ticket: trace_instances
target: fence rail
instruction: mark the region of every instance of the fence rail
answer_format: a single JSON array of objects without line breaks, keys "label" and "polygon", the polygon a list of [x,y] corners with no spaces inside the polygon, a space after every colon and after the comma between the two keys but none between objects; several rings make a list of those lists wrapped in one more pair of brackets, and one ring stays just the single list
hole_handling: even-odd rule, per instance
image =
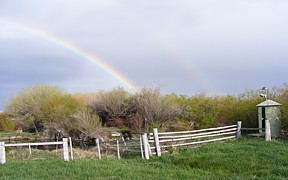
[{"label": "fence rail", "polygon": [[[112,142],[102,142],[98,139],[96,139],[96,145],[97,153],[100,160],[101,158],[101,151],[106,148],[106,151],[112,148],[114,152],[117,151],[117,156],[120,160],[120,152],[129,152],[141,153],[142,158],[149,159],[150,156],[156,154],[157,156],[161,156],[161,152],[167,151],[167,148],[172,147],[194,145],[212,142],[228,140],[229,139],[240,138],[242,130],[264,130],[264,128],[241,128],[241,121],[238,121],[236,125],[225,126],[219,127],[188,131],[172,132],[162,132],[158,133],[158,128],[153,129],[153,133],[142,133],[138,140],[131,140],[127,141],[122,138],[122,140],[117,139],[116,141]],[[27,143],[9,144],[5,144],[5,142],[0,142],[0,164],[4,164],[6,162],[5,153],[5,147],[25,146],[29,146],[29,150],[31,153],[31,146],[52,145],[63,145],[63,153],[65,161],[69,161],[68,142],[67,138],[63,138],[63,142],[49,142]],[[271,136],[270,123],[267,119],[265,122],[265,137],[266,141],[271,141]],[[70,137],[69,140],[70,142],[71,156],[72,161],[73,159],[72,142]]]},{"label": "fence rail", "polygon": [[[237,127],[237,125],[231,125],[229,126],[225,126],[213,128],[202,129],[196,130],[187,131],[171,132],[163,132],[157,134],[162,135],[177,134],[181,134],[194,133],[208,131],[218,130],[223,129]],[[155,133],[150,133],[150,135],[152,135]]]},{"label": "fence rail", "polygon": [[271,127],[270,122],[269,120],[265,120],[265,128],[241,128],[241,121],[239,121],[237,122],[238,126],[236,126],[240,129],[237,129],[238,135],[236,135],[240,137],[241,133],[241,131],[245,130],[246,131],[252,131],[259,130],[259,133],[261,130],[261,133],[263,129],[264,130],[265,140],[267,141],[271,141]]},{"label": "fence rail", "polygon": [[[219,127],[188,131],[172,132],[162,132],[158,133],[158,129],[156,127],[153,131],[153,133],[149,133],[148,139],[146,147],[144,146],[145,158],[149,160],[149,155],[156,154],[157,156],[161,156],[161,152],[166,151],[170,147],[184,146],[201,144],[206,143],[231,139],[240,137],[240,132],[241,124],[233,125]],[[145,132],[142,136],[143,140],[145,137]],[[143,144],[145,144],[144,140]]]},{"label": "fence rail", "polygon": [[[44,142],[26,143],[19,143],[9,144],[5,144],[5,142],[0,142],[0,164],[2,164],[6,163],[6,160],[5,147],[15,147],[24,146],[28,146],[30,155],[31,153],[31,146],[35,146],[52,145],[63,145],[63,153],[64,161],[69,161],[69,155],[68,140],[67,138],[63,138],[63,141],[59,142]],[[73,160],[73,158],[72,143],[71,138],[69,138],[70,144],[70,152],[71,160]]]},{"label": "fence rail", "polygon": [[15,147],[19,146],[17,147],[22,146],[35,146],[50,145],[63,145],[63,142],[39,142],[37,143],[25,143],[9,144],[5,144],[5,147]]},{"label": "fence rail", "polygon": [[[230,128],[232,129],[228,129],[216,131],[207,132],[194,134],[189,134],[178,136],[174,135],[176,136],[159,136],[159,139],[173,139],[171,140],[179,138],[191,137],[196,137],[206,135],[214,134],[221,135],[222,133],[232,131],[234,133],[236,133],[237,128]],[[162,141],[160,140],[160,142],[164,142]],[[203,132],[202,130],[201,132]],[[189,139],[191,138],[187,138]]]},{"label": "fence rail", "polygon": [[256,130],[265,130],[265,128],[241,128],[241,131],[244,130],[250,131],[253,130],[251,131]]},{"label": "fence rail", "polygon": [[179,144],[168,145],[164,146],[166,145],[161,146],[161,148],[176,147],[179,146],[183,146],[194,145],[206,143],[211,142],[221,141],[229,139],[232,139],[236,137],[234,136],[227,136],[229,137],[225,137],[214,139],[205,140],[199,141],[191,142]]}]

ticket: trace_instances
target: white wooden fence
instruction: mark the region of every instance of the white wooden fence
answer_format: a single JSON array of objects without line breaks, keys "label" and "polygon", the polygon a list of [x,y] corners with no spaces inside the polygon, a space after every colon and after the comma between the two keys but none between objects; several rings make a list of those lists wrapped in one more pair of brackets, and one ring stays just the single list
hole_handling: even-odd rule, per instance
[{"label": "white wooden fence", "polygon": [[[213,128],[204,129],[188,131],[172,132],[163,132],[159,133],[157,128],[153,129],[153,133],[148,133],[150,134],[145,133],[142,135],[143,143],[143,147],[145,154],[145,158],[148,159],[150,155],[156,154],[157,156],[161,156],[161,152],[167,151],[167,148],[181,146],[195,145],[199,144],[226,140],[235,138],[239,139],[241,136],[241,129],[249,129],[247,128],[241,128],[241,121],[237,121],[237,125],[233,125]],[[265,120],[265,141],[271,141],[271,137],[270,124],[269,120]]]},{"label": "white wooden fence", "polygon": [[[145,159],[149,159],[149,155],[156,154],[157,156],[161,156],[161,152],[166,151],[171,147],[183,146],[194,145],[211,142],[220,141],[236,138],[239,138],[241,133],[240,129],[239,125],[234,125],[212,128],[204,129],[188,131],[172,132],[164,132],[158,133],[158,128],[154,128],[153,133],[146,134],[145,132],[142,136],[145,155]],[[147,138],[147,143],[146,141]]]},{"label": "white wooden fence", "polygon": [[[0,142],[0,164],[4,164],[6,161],[5,147],[11,147],[24,146],[28,146],[29,150],[29,154],[31,154],[31,146],[35,146],[50,145],[62,145],[63,147],[63,153],[64,161],[69,161],[69,155],[68,140],[67,138],[63,138],[63,141],[59,142],[44,142],[26,143],[9,144],[5,144],[5,142]],[[72,142],[70,137],[69,136],[70,148],[70,152],[71,160],[73,160]]]},{"label": "white wooden fence", "polygon": [[[126,151],[135,152],[141,152],[142,158],[149,159],[150,155],[156,154],[157,156],[161,156],[161,153],[171,147],[194,145],[199,144],[226,140],[236,138],[240,138],[241,134],[241,130],[246,130],[251,129],[255,130],[260,128],[241,128],[241,121],[237,121],[237,125],[233,125],[213,128],[204,129],[188,131],[172,132],[162,132],[158,133],[158,128],[153,129],[153,133],[142,133],[139,140],[124,141],[126,140],[122,139],[122,141],[116,140],[116,146],[112,144],[108,146],[117,148],[117,156],[120,160],[120,147],[125,148]],[[29,146],[29,152],[31,155],[31,146],[48,145],[63,145],[63,151],[64,161],[69,161],[69,153],[68,142],[67,138],[63,138],[63,142],[51,142],[29,143],[7,144],[4,142],[0,142],[0,164],[4,164],[6,162],[5,151],[5,147],[24,146]],[[265,133],[265,137],[266,141],[271,141],[270,121],[266,120]],[[96,139],[97,153],[100,160],[101,158],[101,145],[105,144],[104,142],[100,142],[99,139]],[[70,145],[70,152],[71,160],[73,160],[72,142],[70,137],[69,139]],[[131,147],[139,146],[140,144],[140,149],[134,149]]]},{"label": "white wooden fence", "polygon": [[122,138],[115,139],[111,141],[105,142],[99,140],[101,139],[97,139],[95,140],[96,144],[96,153],[99,159],[102,159],[103,152],[104,150],[104,154],[107,154],[108,151],[110,154],[114,154],[116,153],[118,159],[121,159],[120,153],[137,153],[141,154],[142,158],[144,158],[143,143],[142,136],[140,136],[138,140],[138,138],[133,138],[133,140],[125,140],[122,136]]},{"label": "white wooden fence", "polygon": [[204,129],[191,131],[171,132],[165,132],[159,133],[157,128],[154,129],[153,133],[141,133],[139,139],[135,139],[126,141],[122,138],[122,140],[116,139],[118,140],[107,142],[100,142],[99,139],[96,139],[97,154],[100,160],[101,158],[101,151],[107,149],[115,149],[112,151],[117,151],[117,156],[120,160],[120,152],[132,152],[141,154],[142,158],[149,159],[151,155],[156,154],[161,157],[161,152],[170,147],[182,146],[193,145],[217,141],[222,141],[228,139],[239,137],[241,132],[237,125],[232,125],[228,126],[214,128]]},{"label": "white wooden fence", "polygon": [[[238,125],[239,129],[237,129],[237,133],[238,135],[236,136],[240,136],[237,138],[240,138],[241,134],[241,131],[245,130],[246,131],[248,130],[249,131],[262,130],[260,131],[264,130],[265,134],[264,133],[265,137],[265,141],[271,141],[271,129],[270,122],[269,120],[265,120],[265,128],[242,128],[241,126],[242,122],[240,121],[237,122],[237,127]],[[259,135],[258,133],[257,135]]]}]

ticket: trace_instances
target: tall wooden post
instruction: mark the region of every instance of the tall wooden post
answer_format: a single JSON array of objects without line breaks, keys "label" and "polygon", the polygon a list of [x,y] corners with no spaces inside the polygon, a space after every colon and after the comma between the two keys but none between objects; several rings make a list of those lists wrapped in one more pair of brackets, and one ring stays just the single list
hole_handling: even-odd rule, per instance
[{"label": "tall wooden post", "polygon": [[241,135],[241,126],[242,122],[241,121],[237,121],[237,129],[236,138],[239,139],[240,139]]},{"label": "tall wooden post", "polygon": [[116,143],[117,141],[117,158],[120,159],[120,151],[119,140],[117,139]]},{"label": "tall wooden post", "polygon": [[6,159],[5,148],[5,142],[0,142],[0,164],[2,164],[6,163]]},{"label": "tall wooden post", "polygon": [[143,133],[142,136],[143,143],[144,149],[144,151],[145,159],[149,159],[149,156],[148,143],[147,133]]},{"label": "tall wooden post", "polygon": [[271,134],[270,121],[269,120],[265,120],[265,140],[267,141],[271,141]]},{"label": "tall wooden post", "polygon": [[29,151],[29,155],[31,155],[32,154],[31,145],[29,142],[28,147]]},{"label": "tall wooden post", "polygon": [[70,136],[69,138],[70,152],[70,156],[72,161],[74,158],[73,153],[72,140]]},{"label": "tall wooden post", "polygon": [[159,129],[155,128],[153,129],[154,139],[156,150],[156,152],[157,156],[161,156],[161,149],[159,141],[158,130]]},{"label": "tall wooden post", "polygon": [[141,135],[140,136],[140,148],[142,159],[144,159],[143,147]]},{"label": "tall wooden post", "polygon": [[64,161],[69,161],[69,154],[68,143],[68,139],[67,138],[63,138],[63,151]]},{"label": "tall wooden post", "polygon": [[101,155],[100,142],[98,137],[96,140],[96,144],[98,152],[98,156],[101,161]]}]

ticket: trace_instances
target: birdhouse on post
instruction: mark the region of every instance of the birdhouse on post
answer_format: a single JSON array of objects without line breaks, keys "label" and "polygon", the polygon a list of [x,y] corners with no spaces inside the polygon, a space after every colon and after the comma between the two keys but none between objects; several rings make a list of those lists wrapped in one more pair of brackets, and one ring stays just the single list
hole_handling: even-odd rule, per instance
[{"label": "birdhouse on post", "polygon": [[[280,137],[281,135],[281,115],[280,108],[281,104],[277,102],[268,99],[263,102],[257,105],[258,109],[258,124],[259,128],[265,128],[265,120],[269,120],[270,121],[271,131],[271,137],[275,138],[276,137]],[[259,133],[262,133],[262,130],[259,130]]]}]

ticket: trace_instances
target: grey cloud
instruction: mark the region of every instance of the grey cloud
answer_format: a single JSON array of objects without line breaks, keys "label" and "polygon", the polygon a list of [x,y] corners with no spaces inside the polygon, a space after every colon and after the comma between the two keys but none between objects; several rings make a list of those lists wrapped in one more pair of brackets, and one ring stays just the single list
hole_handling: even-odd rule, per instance
[{"label": "grey cloud", "polygon": [[[133,1],[119,0],[85,0],[80,3],[76,0],[42,1],[24,0],[15,1],[1,0],[0,5],[0,17],[7,17],[43,30],[72,42],[86,51],[100,58],[130,79],[139,86],[160,86],[164,92],[195,93],[200,92],[215,93],[219,92],[236,93],[240,92],[244,89],[255,88],[262,85],[271,86],[285,81],[287,64],[288,28],[287,20],[288,14],[288,2],[268,0],[264,1],[258,0],[254,1],[206,0],[197,1],[183,0],[152,1],[148,0]],[[121,84],[95,66],[82,60],[68,52],[52,45],[32,38],[12,33],[5,39],[0,34],[0,62],[6,66],[0,66],[1,82],[13,81],[17,82],[18,77],[22,77],[22,82],[29,83],[38,81],[31,72],[38,74],[39,82],[47,82],[61,85],[71,91],[81,91],[81,85],[85,91],[106,88]],[[206,79],[213,88],[208,89],[201,79]],[[263,71],[271,69],[269,74],[262,75]]]}]

